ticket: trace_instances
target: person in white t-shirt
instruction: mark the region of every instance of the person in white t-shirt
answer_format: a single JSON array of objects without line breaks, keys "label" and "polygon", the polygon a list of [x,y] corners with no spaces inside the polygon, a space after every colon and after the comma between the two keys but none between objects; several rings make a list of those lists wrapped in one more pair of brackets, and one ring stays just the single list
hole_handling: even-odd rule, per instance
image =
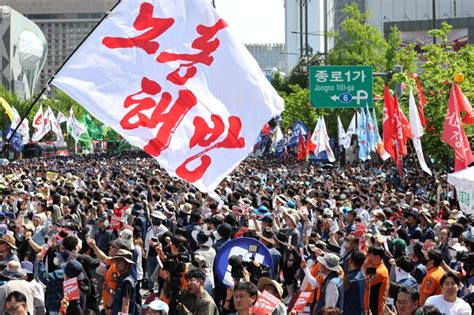
[{"label": "person in white t-shirt", "polygon": [[429,297],[424,304],[432,305],[437,307],[441,314],[446,315],[472,315],[472,311],[470,305],[463,300],[457,297],[458,292],[460,287],[460,281],[454,273],[448,272],[441,278],[440,282],[442,291],[442,294]]}]

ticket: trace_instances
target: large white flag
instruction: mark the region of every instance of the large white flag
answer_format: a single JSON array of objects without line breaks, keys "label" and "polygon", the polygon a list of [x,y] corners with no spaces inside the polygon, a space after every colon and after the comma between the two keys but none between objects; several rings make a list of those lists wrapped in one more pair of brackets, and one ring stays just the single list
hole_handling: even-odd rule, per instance
[{"label": "large white flag", "polygon": [[59,123],[57,122],[56,117],[50,107],[48,105],[47,115],[50,122],[52,132],[56,134],[57,138],[57,141],[58,145],[64,145],[65,143],[61,128]]},{"label": "large white flag", "polygon": [[39,141],[49,132],[50,128],[50,124],[49,124],[47,116],[45,116],[43,112],[43,107],[41,103],[39,110],[34,117],[32,124],[35,129],[35,131],[32,136],[31,140],[34,142],[38,142]]},{"label": "large white flag", "polygon": [[335,160],[334,154],[331,147],[330,148],[329,137],[327,131],[324,117],[323,116],[319,119],[321,119],[319,127],[320,131],[319,132],[319,137],[318,141],[316,145],[315,155],[318,156],[321,152],[326,151],[327,157],[329,161],[330,162],[334,162]]},{"label": "large white flag", "polygon": [[202,191],[212,191],[253,149],[262,127],[272,118],[280,114],[284,108],[283,102],[264,75],[255,60],[248,51],[232,34],[229,27],[209,4],[201,0],[156,0],[142,1],[121,1],[103,21],[68,61],[56,76],[52,83],[80,103],[95,117],[116,131],[132,144],[141,148],[156,159],[171,174],[192,183]]},{"label": "large white flag", "polygon": [[418,159],[421,167],[423,171],[424,171],[430,175],[432,175],[431,171],[427,165],[423,154],[421,142],[421,138],[424,134],[419,114],[412,90],[410,88],[409,101],[409,109],[410,123],[412,131],[413,138],[413,142]]},{"label": "large white flag", "polygon": [[343,145],[345,149],[349,148],[351,144],[351,139],[353,134],[354,135],[356,132],[356,115],[358,115],[358,113],[354,113],[349,126],[346,133],[345,142]]},{"label": "large white flag", "polygon": [[339,116],[337,117],[338,131],[338,141],[339,145],[343,146],[346,142],[346,133],[343,126]]}]

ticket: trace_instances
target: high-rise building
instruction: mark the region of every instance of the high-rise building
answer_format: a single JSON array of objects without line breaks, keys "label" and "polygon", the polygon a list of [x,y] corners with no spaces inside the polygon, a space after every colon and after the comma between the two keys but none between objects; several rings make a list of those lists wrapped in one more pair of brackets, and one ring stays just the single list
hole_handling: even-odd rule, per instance
[{"label": "high-rise building", "polygon": [[8,90],[21,98],[31,98],[34,94],[37,85],[40,72],[46,60],[47,52],[47,45],[45,37],[41,30],[30,20],[8,6],[0,6],[0,34],[1,42],[0,51],[1,73],[1,84]]},{"label": "high-rise building", "polygon": [[287,62],[285,53],[285,45],[281,43],[275,44],[246,44],[245,46],[256,60],[262,70],[267,71],[272,71],[287,72]]},{"label": "high-rise building", "polygon": [[468,0],[369,0],[285,0],[285,33],[287,62],[290,69],[297,63],[299,59],[307,54],[325,53],[333,47],[333,40],[329,37],[325,43],[325,31],[338,31],[345,16],[342,11],[345,6],[352,3],[356,3],[362,12],[371,12],[367,22],[381,30],[387,37],[392,26],[396,25],[401,30],[402,43],[414,42],[422,45],[432,42],[432,38],[427,32],[433,28],[433,22],[438,28],[442,21],[446,21],[454,27],[449,37],[455,46],[463,45],[467,42],[474,43],[474,0]]},{"label": "high-rise building", "polygon": [[102,18],[117,2],[117,0],[8,0],[0,0],[0,5],[7,5],[18,11],[38,25],[45,35],[48,45],[48,55],[46,64],[40,76],[40,85],[44,86],[50,78],[66,60],[84,38]]}]

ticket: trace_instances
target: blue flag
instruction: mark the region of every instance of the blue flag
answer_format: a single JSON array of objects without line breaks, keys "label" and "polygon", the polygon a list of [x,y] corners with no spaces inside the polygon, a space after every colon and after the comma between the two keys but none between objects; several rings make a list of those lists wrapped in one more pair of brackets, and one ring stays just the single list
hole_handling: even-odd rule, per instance
[{"label": "blue flag", "polygon": [[[18,131],[14,133],[12,138],[10,141],[11,145],[12,143],[13,149],[17,152],[21,152],[23,149],[23,143],[21,134]],[[13,130],[10,125],[7,130],[7,134],[6,138],[9,139],[10,139],[14,130]]]},{"label": "blue flag", "polygon": [[375,141],[375,137],[373,121],[368,107],[367,104],[365,109],[366,113],[366,124],[367,134],[368,146],[369,152],[375,151],[376,150],[377,142]]},{"label": "blue flag", "polygon": [[372,119],[373,117],[374,134],[374,138],[375,146],[377,147],[379,140],[379,132],[377,120],[375,108],[375,106],[373,106],[373,112]]},{"label": "blue flag", "polygon": [[292,130],[292,134],[288,142],[287,146],[290,147],[294,147],[298,145],[299,144],[300,132],[305,138],[308,133],[308,130],[302,121],[297,121],[293,126]]},{"label": "blue flag", "polygon": [[368,159],[369,157],[368,137],[367,126],[367,121],[365,113],[365,110],[361,110],[361,112],[359,116],[358,129],[358,136],[359,152],[358,156],[360,160],[364,161]]}]

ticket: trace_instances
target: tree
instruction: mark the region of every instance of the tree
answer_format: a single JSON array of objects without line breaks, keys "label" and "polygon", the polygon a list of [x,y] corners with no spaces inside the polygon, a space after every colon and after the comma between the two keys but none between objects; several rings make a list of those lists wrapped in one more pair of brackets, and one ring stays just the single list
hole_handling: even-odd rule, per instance
[{"label": "tree", "polygon": [[[423,145],[429,156],[440,162],[445,161],[449,158],[453,161],[453,150],[440,140],[444,127],[444,123],[451,84],[456,73],[464,73],[465,79],[459,86],[469,100],[474,98],[474,46],[468,45],[458,51],[454,51],[452,46],[448,44],[447,35],[452,28],[448,23],[443,22],[440,28],[430,31],[431,34],[436,36],[438,40],[436,44],[426,45],[423,49],[423,58],[426,62],[422,66],[422,72],[419,74],[427,100],[427,104],[425,107],[425,115],[428,122],[428,126],[426,134],[423,138]],[[473,135],[474,130],[473,126],[466,126],[465,124],[464,128],[467,134]]]},{"label": "tree", "polygon": [[343,12],[346,16],[340,26],[342,31],[332,34],[335,40],[334,48],[329,53],[329,62],[333,65],[369,65],[373,67],[374,71],[383,71],[386,63],[386,53],[388,45],[381,31],[375,27],[365,22],[371,13],[362,13],[355,2],[343,8]]}]

